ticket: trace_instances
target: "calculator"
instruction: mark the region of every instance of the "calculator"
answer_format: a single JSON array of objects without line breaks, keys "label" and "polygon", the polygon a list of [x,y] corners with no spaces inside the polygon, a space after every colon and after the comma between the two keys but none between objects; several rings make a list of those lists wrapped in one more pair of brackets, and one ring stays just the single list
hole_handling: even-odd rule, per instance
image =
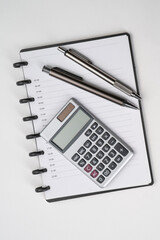
[{"label": "calculator", "polygon": [[122,169],[125,165],[131,158],[133,156],[133,152],[131,148],[104,124],[100,121],[91,113],[83,106],[76,100],[72,98],[65,105],[57,114],[45,128],[41,133],[41,136],[47,141],[75,166],[82,172],[91,180],[101,188],[105,187]]}]

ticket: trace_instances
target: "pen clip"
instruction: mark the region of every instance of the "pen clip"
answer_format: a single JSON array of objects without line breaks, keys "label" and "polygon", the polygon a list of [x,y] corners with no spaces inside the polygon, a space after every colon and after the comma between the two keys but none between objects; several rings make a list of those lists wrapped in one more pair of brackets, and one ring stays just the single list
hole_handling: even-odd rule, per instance
[{"label": "pen clip", "polygon": [[77,57],[83,61],[85,61],[87,63],[93,64],[92,63],[87,57],[80,53],[76,50],[72,49],[67,50],[74,55],[76,56],[74,57]]},{"label": "pen clip", "polygon": [[60,68],[56,67],[54,67],[54,69],[57,73],[62,74],[68,77],[70,77],[77,81],[83,81],[83,78],[79,76],[69,72]]}]

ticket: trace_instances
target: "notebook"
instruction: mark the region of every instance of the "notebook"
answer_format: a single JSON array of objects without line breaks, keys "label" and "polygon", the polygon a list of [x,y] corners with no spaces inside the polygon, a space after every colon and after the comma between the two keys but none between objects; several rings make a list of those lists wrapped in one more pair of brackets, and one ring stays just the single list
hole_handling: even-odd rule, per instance
[{"label": "notebook", "polygon": [[[130,34],[126,33],[114,35],[58,44],[41,47],[20,50],[20,57],[22,62],[14,65],[16,67],[22,66],[24,77],[24,81],[20,81],[18,85],[26,85],[27,98],[20,101],[24,103],[28,102],[31,116],[23,119],[26,120],[32,120],[33,124],[33,134],[30,138],[35,138],[35,145],[33,145],[33,151],[30,155],[37,159],[37,168],[43,170],[38,172],[42,172],[42,187],[38,189],[43,192],[45,199],[49,202],[78,197],[91,195],[136,187],[152,185],[153,179],[147,144],[141,105],[137,100],[124,94],[106,82],[76,63],[65,57],[57,50],[57,46],[63,46],[74,49],[91,59],[94,64],[115,77],[139,93],[131,44]],[[70,98],[75,98],[128,144],[134,150],[134,156],[118,175],[103,189],[99,187],[82,173],[53,147],[38,135],[47,125],[57,113]],[[135,110],[125,107],[123,107],[92,94],[60,80],[52,77],[41,71],[44,65],[59,67],[82,77],[85,81],[111,93],[115,94],[129,100],[137,106],[140,110]],[[142,101],[145,101],[145,96],[143,96]]]}]

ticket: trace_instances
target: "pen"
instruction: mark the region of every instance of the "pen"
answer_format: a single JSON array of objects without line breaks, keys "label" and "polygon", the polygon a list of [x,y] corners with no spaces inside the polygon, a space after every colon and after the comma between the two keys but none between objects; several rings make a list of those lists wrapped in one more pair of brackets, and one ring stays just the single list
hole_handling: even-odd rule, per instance
[{"label": "pen", "polygon": [[111,94],[97,88],[89,84],[84,82],[82,78],[76,75],[62,69],[57,67],[52,68],[48,66],[44,66],[42,70],[44,72],[45,72],[51,76],[55,77],[73,85],[84,90],[96,95],[103,98],[120,105],[126,107],[132,108],[134,109],[138,109],[135,105],[130,102],[126,100]]},{"label": "pen", "polygon": [[129,87],[125,85],[119,81],[114,77],[102,70],[96,66],[87,58],[78,52],[72,49],[70,49],[68,50],[63,47],[58,47],[58,50],[62,52],[64,55],[90,71],[107,82],[109,83],[116,88],[128,95],[134,97],[138,99],[141,99],[141,97],[133,90]]}]

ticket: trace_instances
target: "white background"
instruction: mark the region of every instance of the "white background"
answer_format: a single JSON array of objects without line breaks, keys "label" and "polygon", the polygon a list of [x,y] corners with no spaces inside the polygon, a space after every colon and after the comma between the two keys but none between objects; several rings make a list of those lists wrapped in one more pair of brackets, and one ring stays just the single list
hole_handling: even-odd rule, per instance
[{"label": "white background", "polygon": [[[0,0],[0,104],[1,110],[0,119],[1,133],[0,144],[1,154],[0,160],[1,164],[0,175],[0,239],[5,240],[40,240],[44,239],[69,240],[107,239],[114,240],[160,240],[160,234],[159,230],[160,212],[160,144],[159,138],[160,112],[160,0],[154,0],[96,0],[44,0]],[[58,202],[49,204],[44,199],[43,194],[36,194],[33,189],[41,184],[41,176],[32,176],[31,171],[37,168],[38,164],[36,159],[27,157],[29,152],[35,150],[34,142],[25,140],[25,134],[32,133],[32,123],[24,123],[21,117],[29,115],[28,105],[19,105],[18,100],[26,96],[25,87],[16,87],[16,81],[23,78],[21,69],[13,69],[12,64],[19,59],[18,51],[23,48],[43,45],[113,34],[122,32],[130,32],[134,51],[134,55],[141,94],[148,140],[155,184],[149,187],[135,189]]]}]

